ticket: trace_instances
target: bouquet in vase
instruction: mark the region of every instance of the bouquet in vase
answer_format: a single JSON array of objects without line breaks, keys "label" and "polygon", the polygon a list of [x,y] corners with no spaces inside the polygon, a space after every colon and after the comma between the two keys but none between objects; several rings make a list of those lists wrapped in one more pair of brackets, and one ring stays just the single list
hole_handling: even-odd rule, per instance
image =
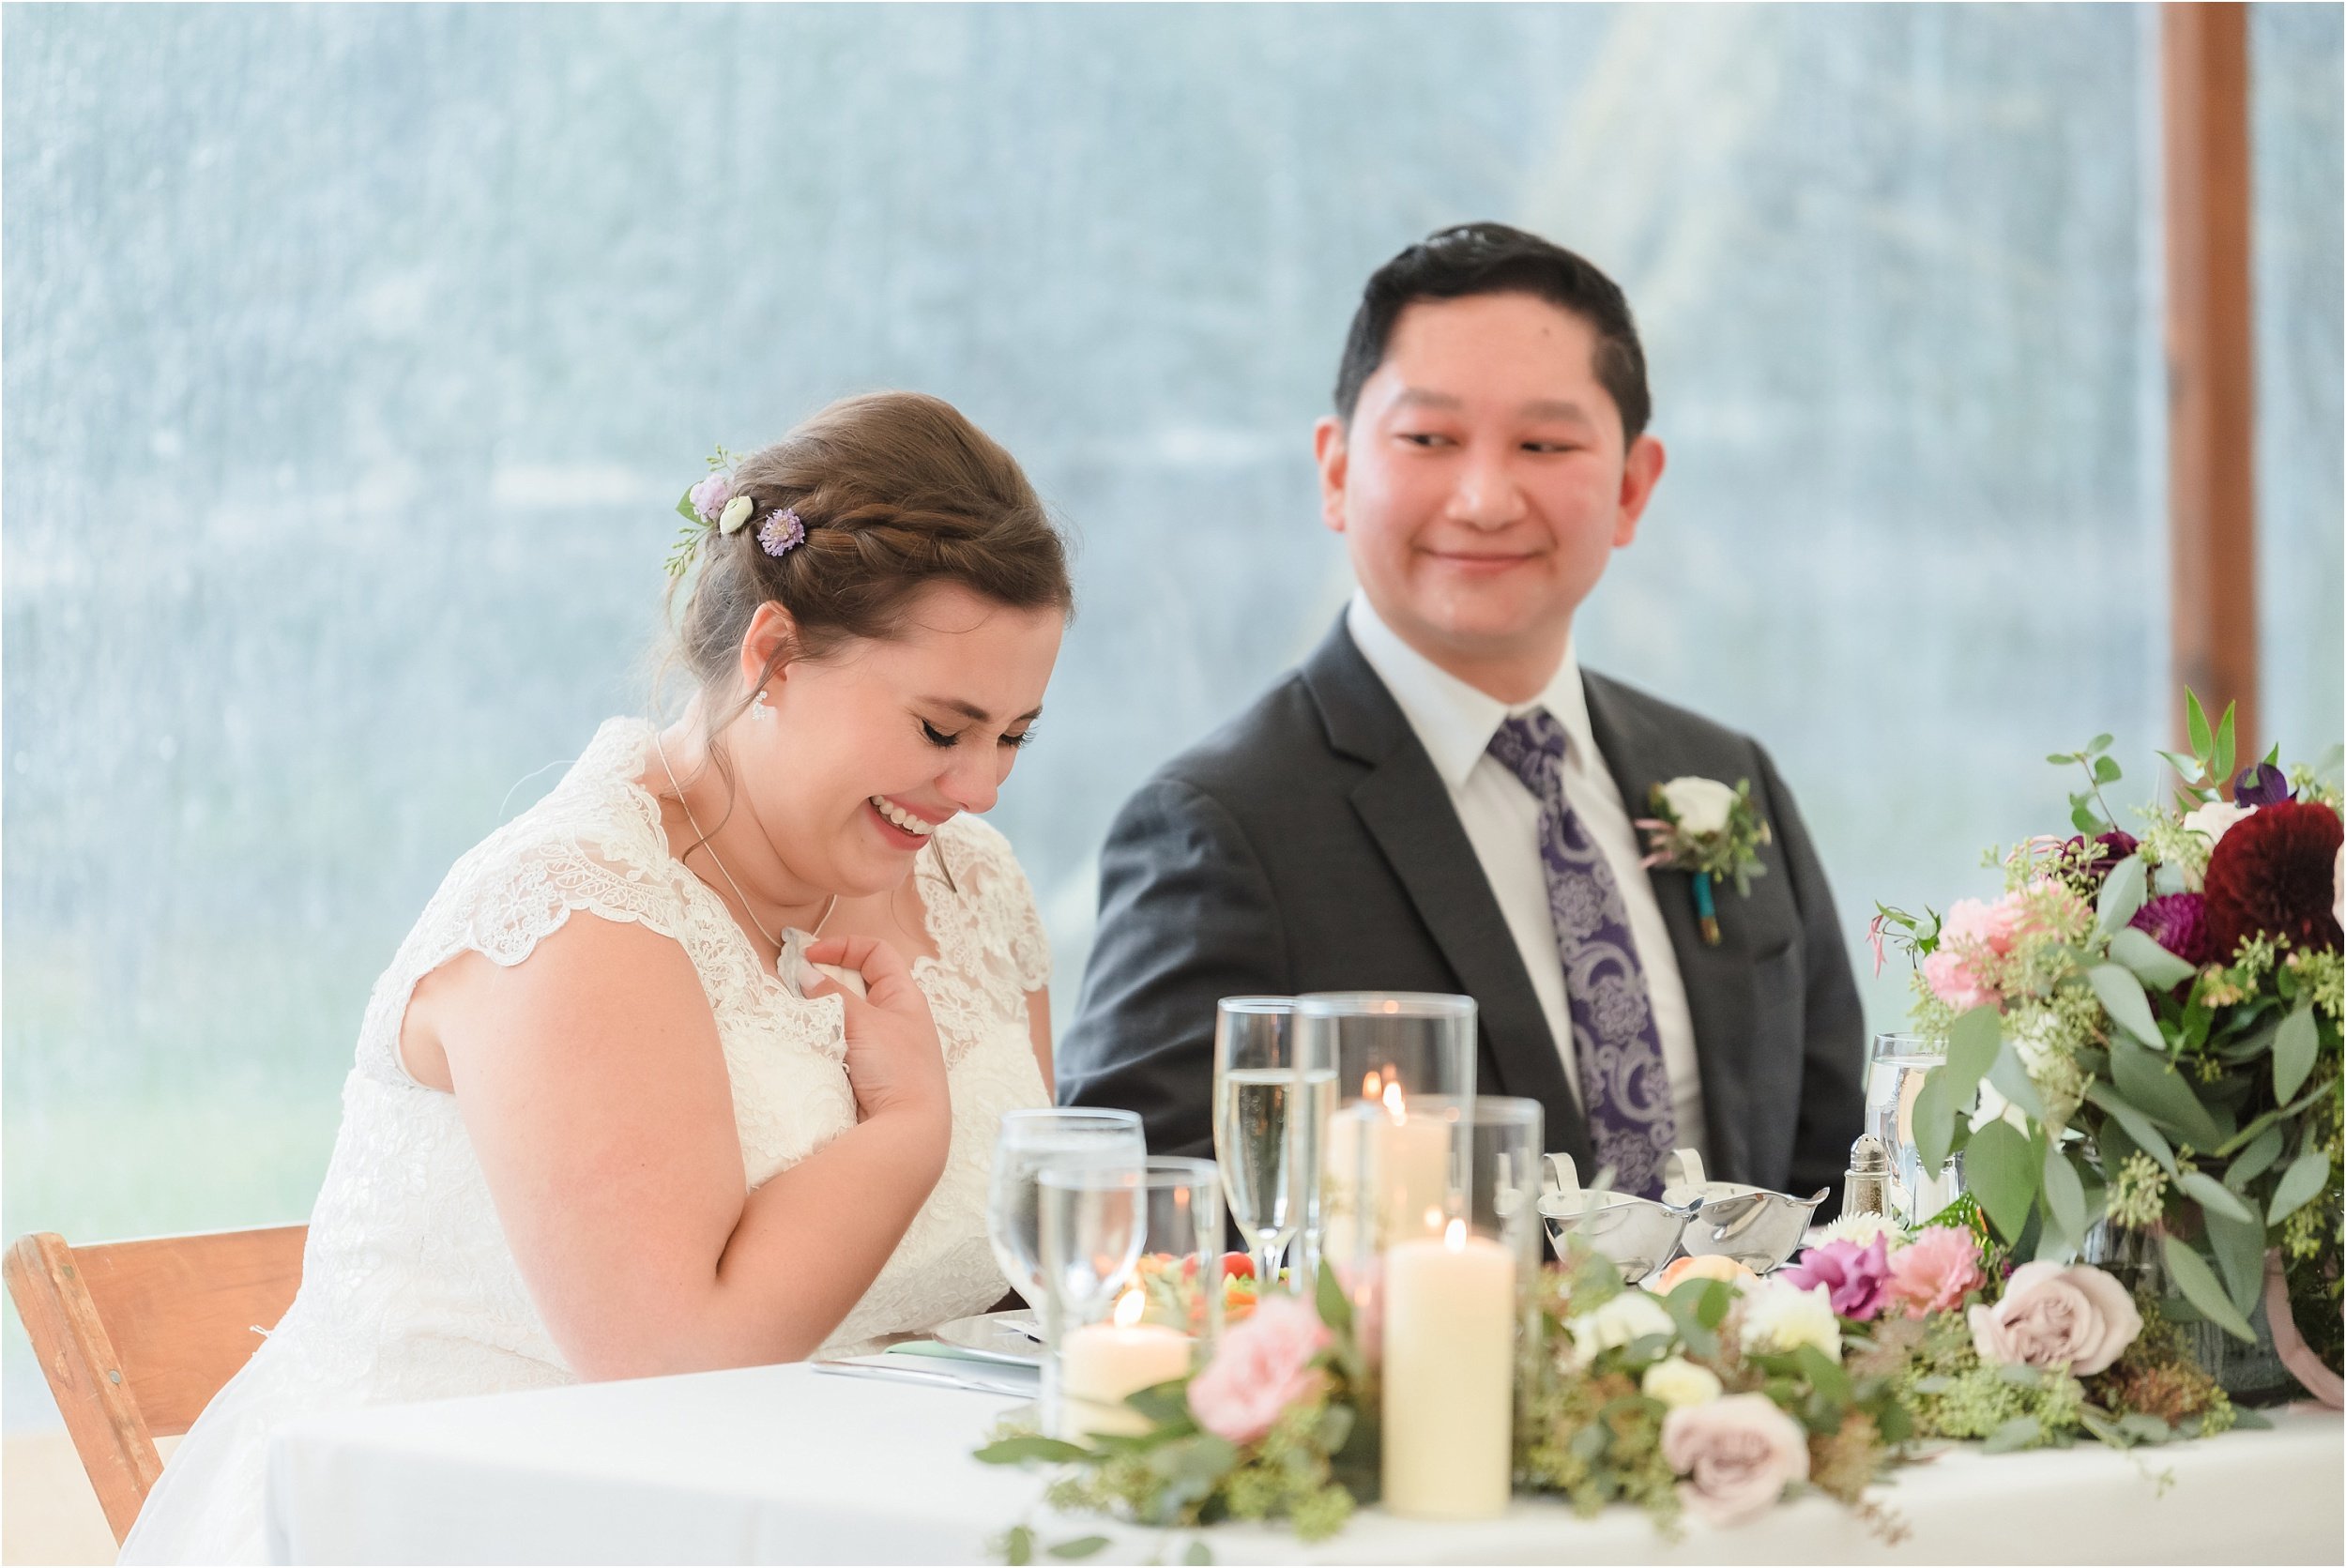
[{"label": "bouquet in vase", "polygon": [[2072,834],[2034,837],[1990,860],[2004,871],[2003,895],[1915,915],[1883,906],[1873,923],[1878,962],[1884,937],[1897,938],[1916,959],[1914,1024],[1948,1048],[1913,1105],[1914,1142],[1928,1169],[1960,1151],[1964,1182],[1997,1238],[2019,1259],[2060,1261],[2088,1253],[2128,1273],[2172,1321],[2206,1323],[2253,1344],[2260,1308],[2283,1362],[2315,1394],[2338,1403],[2339,1346],[2341,876],[2346,876],[2337,766],[2281,768],[2276,752],[2234,773],[2234,714],[2212,725],[2195,694],[2186,697],[2192,754],[2161,754],[2181,781],[2171,802],[2138,808],[2125,826],[2108,798],[2124,776],[2105,737],[2050,762],[2083,771],[2085,787],[2070,798]]}]

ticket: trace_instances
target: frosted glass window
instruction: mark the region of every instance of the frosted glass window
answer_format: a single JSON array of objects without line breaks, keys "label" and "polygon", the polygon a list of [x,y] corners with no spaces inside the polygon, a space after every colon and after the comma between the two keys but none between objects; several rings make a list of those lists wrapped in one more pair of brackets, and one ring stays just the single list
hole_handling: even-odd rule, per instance
[{"label": "frosted glass window", "polygon": [[[366,990],[454,857],[545,786],[603,716],[640,708],[674,498],[712,444],[751,447],[841,392],[906,385],[950,397],[1013,449],[1078,535],[1081,608],[1043,728],[998,810],[1047,906],[1063,1022],[1090,936],[1096,846],[1113,809],[1149,769],[1233,711],[1323,634],[1349,586],[1339,543],[1318,526],[1308,441],[1360,284],[1373,266],[1437,224],[1496,216],[1584,250],[1625,282],[1647,331],[1669,470],[1643,534],[1584,617],[1586,661],[1763,736],[1802,797],[1854,946],[1873,900],[1936,901],[1983,886],[1976,851],[2060,808],[2042,754],[2110,727],[2140,754],[2165,738],[2166,597],[2156,218],[2156,13],[2143,8],[1867,7],[7,8],[3,28],[0,633],[7,942],[0,962],[6,1227],[93,1239],[300,1217],[321,1174]],[[2332,738],[2339,709],[2339,49],[2337,8],[2257,14],[2261,309],[2270,636],[2320,655],[2266,678],[2276,718]],[[34,1420],[46,1399],[10,1319],[7,1419]],[[1868,991],[1878,1022],[1903,1005],[1889,976]]]}]

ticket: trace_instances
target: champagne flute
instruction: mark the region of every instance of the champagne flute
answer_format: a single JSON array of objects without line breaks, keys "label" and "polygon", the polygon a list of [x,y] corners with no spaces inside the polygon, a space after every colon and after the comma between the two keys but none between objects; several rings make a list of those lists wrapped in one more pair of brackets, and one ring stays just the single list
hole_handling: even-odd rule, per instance
[{"label": "champagne flute", "polygon": [[[1290,1242],[1303,1239],[1302,1255],[1315,1252],[1320,1149],[1335,1089],[1333,1066],[1311,1063],[1293,1026],[1294,998],[1269,997],[1225,997],[1218,1005],[1215,1043],[1214,1137],[1227,1210],[1253,1255],[1258,1291],[1267,1294],[1276,1283],[1280,1261]],[[1312,1260],[1299,1254],[1294,1287],[1308,1289],[1302,1268]]]},{"label": "champagne flute", "polygon": [[1045,1108],[1007,1112],[1000,1121],[989,1185],[988,1235],[997,1261],[1010,1286],[1039,1314],[1043,1305],[1042,1265],[1038,1229],[1037,1178],[1044,1169],[1060,1167],[1140,1171],[1147,1153],[1140,1119],[1136,1113],[1120,1109]]}]

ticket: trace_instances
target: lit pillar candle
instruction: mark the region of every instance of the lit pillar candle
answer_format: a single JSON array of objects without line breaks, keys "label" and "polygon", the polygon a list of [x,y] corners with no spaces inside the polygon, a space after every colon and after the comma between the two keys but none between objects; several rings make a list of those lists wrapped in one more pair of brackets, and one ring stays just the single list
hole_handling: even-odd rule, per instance
[{"label": "lit pillar candle", "polygon": [[1452,1221],[1443,1236],[1400,1241],[1385,1253],[1382,1379],[1382,1478],[1384,1505],[1395,1515],[1431,1518],[1493,1517],[1507,1508],[1511,1486],[1516,1324],[1516,1260],[1499,1241],[1468,1235],[1463,1222]]},{"label": "lit pillar candle", "polygon": [[[1397,1082],[1382,1088],[1383,1115],[1348,1115],[1332,1119],[1328,1132],[1323,1191],[1329,1217],[1323,1252],[1333,1260],[1348,1261],[1356,1243],[1351,1226],[1362,1210],[1374,1211],[1384,1240],[1424,1233],[1428,1213],[1438,1221],[1447,1210],[1452,1174],[1452,1128],[1441,1118],[1409,1117]],[[1364,1128],[1372,1154],[1367,1167],[1377,1194],[1374,1209],[1358,1201],[1354,1191],[1361,1175],[1361,1143]]]},{"label": "lit pillar candle", "polygon": [[1146,1306],[1145,1294],[1135,1286],[1119,1299],[1114,1322],[1078,1326],[1069,1332],[1059,1352],[1063,1429],[1074,1441],[1103,1435],[1140,1435],[1149,1429],[1148,1420],[1122,1401],[1132,1393],[1182,1377],[1190,1371],[1191,1341],[1188,1335],[1166,1326],[1138,1321]]}]

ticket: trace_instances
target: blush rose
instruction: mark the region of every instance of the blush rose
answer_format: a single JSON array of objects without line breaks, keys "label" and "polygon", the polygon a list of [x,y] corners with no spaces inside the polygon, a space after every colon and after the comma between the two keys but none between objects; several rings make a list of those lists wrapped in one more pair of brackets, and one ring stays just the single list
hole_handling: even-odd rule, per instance
[{"label": "blush rose", "polygon": [[2001,1300],[1994,1306],[1973,1306],[1968,1315],[1976,1351],[1984,1362],[2024,1364],[2040,1369],[2064,1364],[2073,1376],[2090,1376],[2107,1369],[2140,1333],[2143,1322],[2129,1292],[2111,1276],[2094,1266],[2040,1261],[2023,1265],[2012,1272]]},{"label": "blush rose", "polygon": [[1752,1518],[1775,1504],[1788,1482],[1805,1480],[1810,1470],[1806,1436],[1802,1426],[1763,1394],[1744,1393],[1673,1408],[1664,1420],[1660,1453],[1675,1473],[1684,1477],[1679,1491],[1691,1511],[1713,1525],[1729,1526]]},{"label": "blush rose", "polygon": [[1313,1362],[1331,1342],[1331,1335],[1310,1305],[1291,1297],[1274,1296],[1260,1302],[1247,1317],[1226,1332],[1211,1362],[1190,1382],[1189,1405],[1200,1426],[1233,1444],[1260,1440],[1290,1407],[1319,1393],[1325,1375]]}]

